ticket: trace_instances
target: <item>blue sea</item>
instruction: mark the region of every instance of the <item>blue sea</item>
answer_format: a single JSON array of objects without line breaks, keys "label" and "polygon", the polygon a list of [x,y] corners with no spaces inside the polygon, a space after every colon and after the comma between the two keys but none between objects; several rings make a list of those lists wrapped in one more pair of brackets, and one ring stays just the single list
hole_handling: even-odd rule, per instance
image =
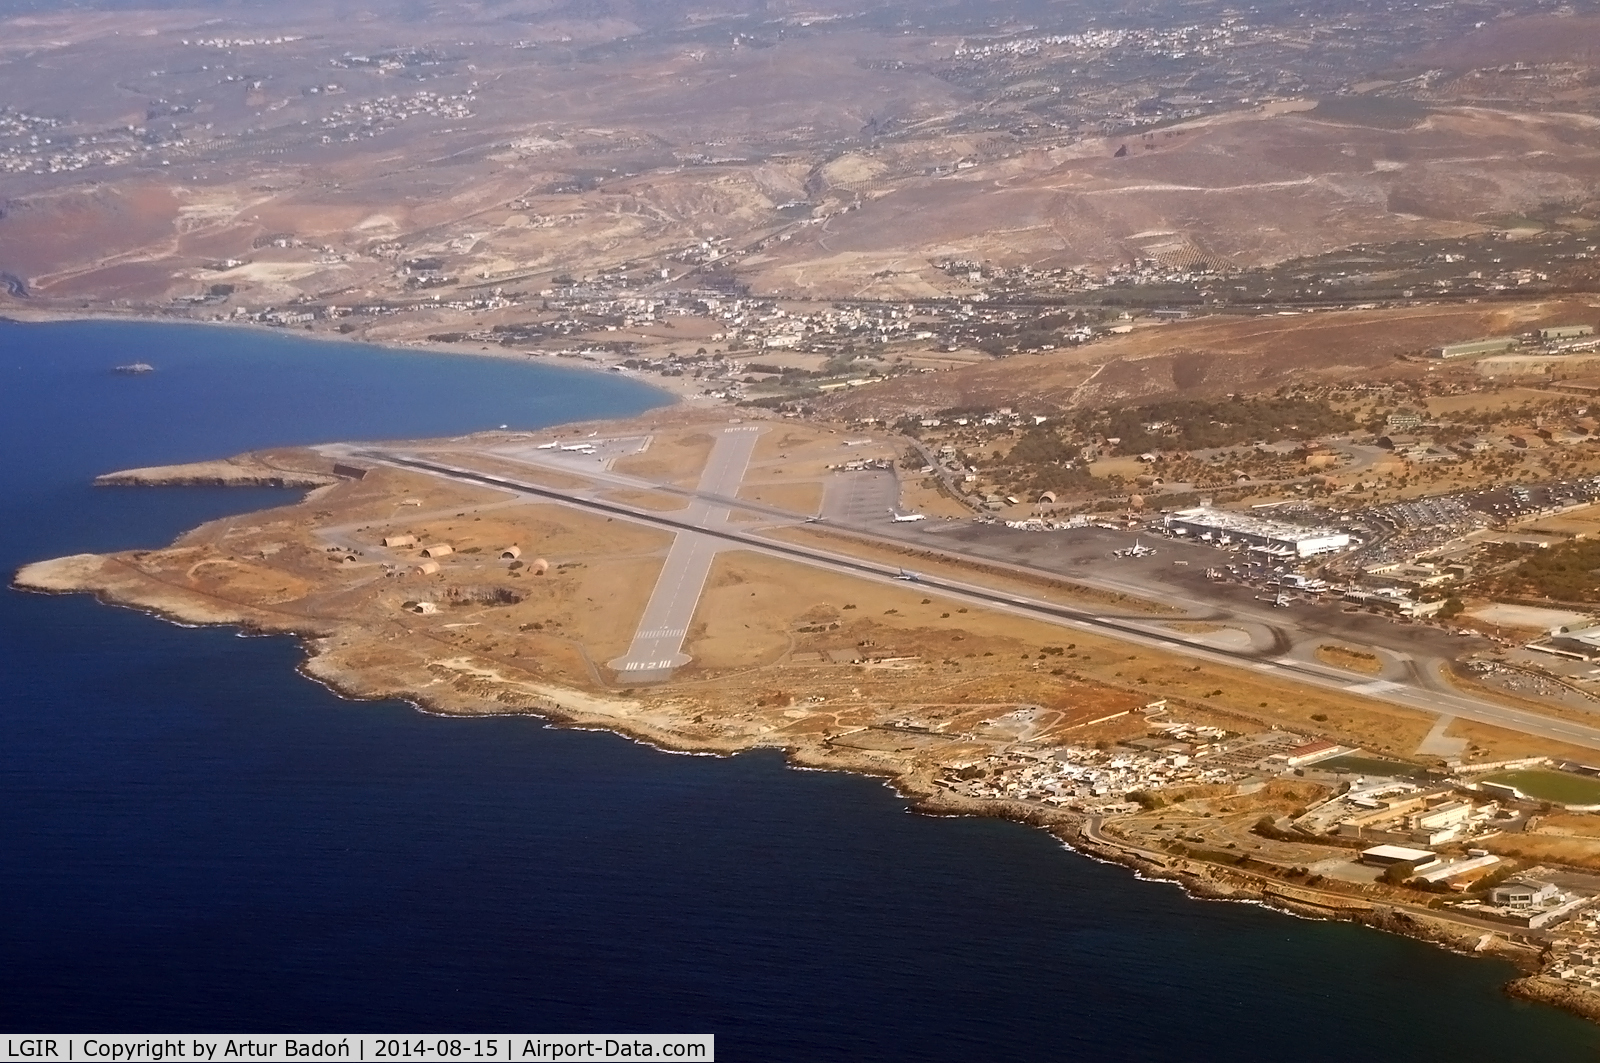
[{"label": "blue sea", "polygon": [[[1245,905],[1202,902],[1065,850],[1045,834],[1002,821],[923,818],[873,779],[792,770],[773,752],[718,758],[669,755],[609,734],[550,729],[534,718],[445,719],[398,702],[350,703],[298,675],[295,642],[178,626],[87,599],[2,592],[0,611],[0,1026],[7,1031],[713,1032],[724,1060],[1433,1061],[1581,1060],[1600,1057],[1600,1027],[1501,995],[1512,969],[1349,925],[1304,921]],[[0,569],[71,552],[159,546],[202,520],[284,502],[283,491],[90,488],[97,472],[219,456],[268,445],[441,434],[637,413],[665,399],[632,379],[538,365],[389,351],[251,332],[149,324],[0,325]],[[145,377],[116,376],[110,367],[142,359],[159,368]]]}]

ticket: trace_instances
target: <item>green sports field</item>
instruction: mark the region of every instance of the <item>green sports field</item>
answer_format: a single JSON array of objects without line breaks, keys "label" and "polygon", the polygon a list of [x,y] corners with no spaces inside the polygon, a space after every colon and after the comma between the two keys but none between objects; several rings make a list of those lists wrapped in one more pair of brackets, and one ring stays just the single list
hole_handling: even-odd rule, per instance
[{"label": "green sports field", "polygon": [[1486,777],[1486,781],[1501,783],[1515,787],[1533,799],[1571,805],[1600,805],[1600,779],[1557,771],[1529,769],[1494,773]]}]

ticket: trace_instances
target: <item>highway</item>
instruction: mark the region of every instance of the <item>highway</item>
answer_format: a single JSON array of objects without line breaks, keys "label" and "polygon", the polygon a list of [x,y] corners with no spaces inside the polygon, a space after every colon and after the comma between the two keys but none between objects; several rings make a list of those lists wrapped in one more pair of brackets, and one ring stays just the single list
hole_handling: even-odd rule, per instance
[{"label": "highway", "polygon": [[[1073,629],[1100,632],[1128,642],[1226,666],[1243,667],[1321,689],[1357,694],[1428,714],[1442,714],[1576,746],[1600,750],[1600,729],[1437,688],[1416,668],[1406,680],[1353,681],[1349,675],[1315,663],[1271,655],[1273,651],[1220,649],[1196,645],[1183,634],[1163,629],[1152,621],[1101,615],[1088,610],[1025,595],[1007,593],[947,577],[917,575],[914,584],[919,591]],[[575,496],[569,492],[390,451],[363,448],[361,457],[472,484],[497,488],[636,523],[720,540],[721,549],[735,546],[823,569],[888,584],[905,581],[901,569],[814,548],[767,539],[725,524],[698,524],[690,510],[673,513],[652,512],[613,502]],[[688,592],[687,581],[682,590],[668,591],[680,610]],[[641,632],[653,630],[641,623]]]}]

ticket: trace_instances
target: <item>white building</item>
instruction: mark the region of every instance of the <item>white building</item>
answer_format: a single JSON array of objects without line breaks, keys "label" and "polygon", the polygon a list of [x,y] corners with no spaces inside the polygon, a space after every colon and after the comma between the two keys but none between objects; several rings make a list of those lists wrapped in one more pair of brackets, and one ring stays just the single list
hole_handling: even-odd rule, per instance
[{"label": "white building", "polygon": [[1221,544],[1236,542],[1279,556],[1304,558],[1347,549],[1350,545],[1350,535],[1332,529],[1301,526],[1282,521],[1202,507],[1173,512],[1164,519],[1169,532]]}]

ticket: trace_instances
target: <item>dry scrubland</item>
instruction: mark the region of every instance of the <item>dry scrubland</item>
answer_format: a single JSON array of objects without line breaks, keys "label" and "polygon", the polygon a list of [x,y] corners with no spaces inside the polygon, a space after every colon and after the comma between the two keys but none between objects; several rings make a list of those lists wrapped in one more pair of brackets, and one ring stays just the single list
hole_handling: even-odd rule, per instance
[{"label": "dry scrubland", "polygon": [[[1166,605],[799,522],[836,504],[840,462],[906,460],[890,437],[846,448],[845,422],[962,407],[1048,412],[1325,383],[1482,377],[1528,368],[1516,356],[1448,367],[1404,357],[1444,343],[1596,319],[1593,295],[1516,297],[1529,276],[1483,300],[1429,305],[1455,282],[1387,295],[1369,308],[1275,314],[1270,290],[1235,297],[1259,316],[1221,314],[1068,345],[1057,321],[1048,352],[991,359],[992,337],[953,323],[961,303],[1003,313],[1008,270],[1076,270],[1072,294],[1104,329],[1120,306],[1157,306],[1173,294],[1097,285],[1108,270],[1180,271],[1204,264],[1196,298],[1215,308],[1263,267],[1355,247],[1335,269],[1380,290],[1395,242],[1470,238],[1483,245],[1600,231],[1596,16],[1501,16],[1468,32],[1448,6],[1426,9],[1408,46],[1365,32],[1374,54],[1337,58],[1350,40],[1307,23],[1180,70],[1172,41],[1079,59],[1027,48],[980,57],[966,46],[1035,33],[1033,6],[924,4],[930,25],[878,24],[841,0],[818,0],[802,15],[747,3],[444,4],[418,20],[382,4],[333,12],[296,0],[273,13],[274,44],[189,40],[254,34],[246,14],[181,9],[0,17],[0,312],[28,317],[103,312],[265,320],[368,340],[583,354],[595,361],[712,349],[670,380],[683,393],[736,391],[744,360],[818,373],[884,323],[840,337],[737,338],[731,298],[748,290],[765,325],[857,300],[902,321],[874,369],[925,370],[815,398],[806,421],[768,418],[738,499],[792,516],[734,508],[738,530],[1160,625],[1223,645],[1244,630],[1190,619]],[[628,650],[673,538],[662,529],[384,467],[348,480],[317,452],[282,450],[105,478],[105,484],[269,484],[310,489],[303,503],[208,523],[163,549],[68,557],[27,567],[17,582],[38,591],[83,591],[177,619],[300,636],[311,675],[357,697],[405,697],[444,713],[528,712],[697,751],[781,747],[798,763],[885,774],[932,810],[1015,816],[1203,891],[1358,918],[1472,949],[1482,929],[1431,923],[1412,895],[1321,895],[1283,870],[1328,860],[1328,848],[1257,832],[1260,817],[1290,815],[1327,791],[1303,780],[1278,779],[1250,793],[1197,784],[1085,841],[1083,818],[1036,803],[979,800],[935,785],[949,773],[1061,746],[1102,746],[1146,734],[1145,706],[1164,698],[1173,717],[1242,734],[1282,729],[1411,760],[1438,720],[1348,691],[1324,690],[947,600],[915,583],[859,580],[739,547],[717,554],[671,681],[646,686],[607,665]],[[569,426],[538,438],[651,434],[648,449],[615,459],[595,496],[657,514],[684,508],[729,412],[677,408],[629,424]],[[1547,859],[1600,870],[1600,833],[1586,817],[1553,813],[1485,844],[1526,864]],[[483,451],[514,437],[418,442],[416,452],[557,489],[584,489],[588,480]],[[1479,759],[1593,754],[1456,719],[1446,730]],[[1213,110],[1177,111],[1174,89],[1223,68],[1259,79]],[[1426,399],[1435,416],[1545,401],[1547,390],[1512,388]],[[1384,673],[1380,657],[1330,640],[1311,654],[1359,681]],[[901,483],[899,506],[935,517],[965,513],[930,480]],[[1439,490],[1481,474],[1453,468],[1380,489],[1370,501]],[[1459,675],[1461,690],[1586,723],[1589,714],[1507,693]],[[1600,522],[1575,512],[1528,528],[1560,536],[1593,535]],[[99,161],[43,164],[70,142]],[[1220,852],[1278,861],[1276,872],[1214,858]],[[1140,474],[1136,459],[1114,456],[1093,471]],[[1581,265],[1549,290],[1583,292]],[[1098,99],[1109,118],[1062,111]],[[1566,375],[1591,380],[1595,365],[1571,361]],[[1169,109],[1146,126],[1139,100]],[[1380,401],[1342,399],[1364,418]]]},{"label": "dry scrubland", "polygon": [[[1000,718],[1024,704],[1060,715],[1032,739],[1071,742],[1144,726],[1137,716],[1077,735],[1085,722],[1163,697],[1191,717],[1241,731],[1275,727],[1314,731],[1379,752],[1408,756],[1432,726],[1429,718],[1357,696],[1323,691],[944,600],[913,584],[876,584],[736,548],[718,556],[683,649],[694,659],[665,686],[635,688],[604,664],[625,652],[671,541],[666,531],[380,466],[359,481],[339,479],[294,506],[212,522],[162,550],[69,558],[29,568],[20,581],[43,589],[82,589],[183,619],[299,634],[309,641],[312,672],[358,694],[411,696],[446,712],[539,711],[575,718],[602,712],[615,725],[675,745],[725,748],[838,738],[843,727],[880,726],[906,714],[952,733],[970,728],[972,712]],[[774,528],[765,534],[919,571],[1154,622],[1172,612],[1158,603],[861,539],[824,526]],[[804,516],[821,498],[817,469],[842,453],[841,433],[829,426],[775,422],[756,451],[745,497]],[[646,452],[615,465],[693,484],[709,451],[714,413],[681,410],[614,427],[620,437],[656,427]],[[281,451],[231,464],[329,480],[329,460],[309,452]],[[1538,742],[1459,722],[1454,729],[1490,754],[1518,755]],[[665,491],[610,490],[607,497],[653,511],[679,510],[687,499]],[[944,738],[914,742],[923,769],[941,748],[958,761],[967,748]],[[436,573],[422,572],[421,546],[450,543]],[[144,471],[145,482],[183,482],[196,468]],[[1367,671],[1365,657],[1327,646],[1340,666]],[[410,546],[383,548],[383,538],[414,536]],[[890,749],[876,749],[873,762],[888,771]],[[502,460],[500,471],[525,475],[528,467]],[[511,545],[521,548],[519,561],[500,557]],[[414,612],[416,602],[432,602],[436,612]],[[1216,628],[1173,619],[1179,629]]]},{"label": "dry scrubland", "polygon": [[[1172,397],[1264,391],[1289,383],[1310,385],[1360,379],[1381,368],[1392,374],[1397,355],[1417,355],[1440,344],[1493,335],[1520,333],[1547,325],[1594,317],[1593,298],[1570,298],[1502,304],[1434,305],[1384,309],[1319,312],[1288,317],[1219,316],[1140,329],[1084,347],[1016,357],[932,375],[901,377],[819,402],[831,415],[892,417],[903,411],[933,411],[953,407],[986,409],[1015,403],[1043,409],[1071,409]],[[1474,396],[1467,405],[1494,401]]]},{"label": "dry scrubland", "polygon": [[1317,648],[1315,654],[1318,660],[1346,670],[1373,675],[1379,674],[1382,670],[1382,661],[1377,655],[1369,652],[1335,644],[1326,644]]},{"label": "dry scrubland", "polygon": [[[297,505],[215,521],[188,533],[168,548],[43,562],[19,572],[18,584],[41,591],[82,591],[181,620],[299,635],[308,649],[307,673],[357,697],[402,697],[447,714],[536,713],[559,722],[617,730],[670,748],[728,752],[760,746],[783,748],[796,763],[884,775],[931,811],[1012,816],[1202,892],[1387,924],[1384,912],[1410,913],[1396,929],[1468,948],[1475,940],[1401,891],[1344,882],[1312,884],[1298,868],[1344,862],[1345,850],[1257,833],[1262,816],[1288,816],[1326,793],[1325,786],[1282,778],[1252,792],[1203,783],[1161,793],[1161,809],[1111,819],[1092,837],[1082,815],[1035,802],[974,797],[948,788],[949,780],[1062,746],[1102,747],[1148,734],[1145,706],[1162,698],[1170,717],[1246,735],[1275,730],[1320,735],[1379,754],[1410,759],[1436,719],[1342,691],[1304,688],[1258,672],[1217,665],[948,600],[914,582],[862,580],[735,546],[717,554],[683,646],[692,659],[666,683],[639,685],[606,665],[627,651],[672,539],[665,530],[381,466],[357,480],[331,477],[331,460],[310,451],[284,450],[218,463],[142,471],[136,482],[214,482],[219,469],[330,480]],[[765,534],[1113,614],[1126,614],[1204,638],[1230,635],[1228,626],[1187,620],[1156,603],[864,540],[825,526],[792,524]],[[745,493],[770,506],[819,500],[818,469],[846,449],[835,428],[775,419],[767,423]],[[676,483],[694,482],[710,450],[711,429],[727,412],[678,409],[605,431],[621,438],[652,430],[652,444],[632,462]],[[1600,843],[1578,817],[1550,817],[1488,846],[1525,863],[1546,859],[1600,868]],[[1448,728],[1481,758],[1586,754],[1459,720]],[[494,433],[475,439],[413,443],[416,451],[461,459],[465,446],[526,445],[547,437]],[[612,489],[609,497],[660,512],[688,502],[680,492]],[[1358,673],[1369,672],[1368,655],[1329,643],[1317,655]],[[1512,942],[1498,940],[1493,949],[1534,967],[1537,958]],[[607,425],[564,429],[587,438]]]},{"label": "dry scrubland", "polygon": [[[866,584],[735,550],[719,559],[686,647],[696,660],[668,688],[630,691],[600,663],[625,651],[669,541],[661,532],[548,504],[508,502],[500,492],[461,490],[420,475],[378,468],[360,482],[340,481],[300,505],[207,524],[168,548],[105,557],[77,556],[28,568],[20,582],[41,589],[82,589],[180,619],[302,635],[312,653],[311,672],[355,694],[407,696],[449,713],[535,711],[617,727],[674,746],[721,748],[813,741],[911,710],[950,720],[1009,714],[1020,700],[1036,700],[1058,714],[1063,727],[1134,705],[1136,695],[1086,680],[1061,678],[1018,660],[1055,632],[1040,625],[963,613],[959,625],[931,611],[915,591]],[[920,660],[881,667],[834,663],[828,651],[897,655],[901,649]],[[843,746],[885,769],[902,746],[858,739]],[[551,563],[544,575],[499,557],[512,544]],[[422,545],[451,543],[436,575],[419,572]],[[385,550],[380,541],[395,534],[413,536],[416,544]],[[327,463],[303,453],[306,470],[322,473]],[[439,611],[420,615],[407,606],[432,601]],[[496,591],[520,601],[477,601]],[[939,757],[962,745],[938,742]]]},{"label": "dry scrubland", "polygon": [[[277,11],[269,33],[302,38],[270,45],[199,49],[185,39],[255,35],[241,13],[217,22],[204,10],[13,16],[0,22],[0,103],[22,113],[62,116],[73,131],[115,133],[147,126],[158,151],[129,140],[130,157],[111,166],[11,174],[0,237],[0,270],[24,280],[36,304],[155,304],[221,284],[233,287],[232,305],[284,304],[302,296],[350,301],[405,294],[402,258],[438,256],[463,290],[592,273],[623,262],[658,262],[709,237],[726,241],[741,279],[766,294],[823,299],[962,295],[970,289],[934,266],[948,257],[1041,268],[1120,265],[1137,256],[1249,267],[1362,243],[1474,234],[1551,203],[1591,201],[1600,165],[1579,54],[1565,94],[1543,99],[1539,77],[1502,92],[1486,69],[1570,49],[1595,19],[1515,20],[1460,45],[1366,60],[1451,65],[1412,111],[1317,108],[1314,92],[1162,123],[1159,132],[1101,132],[1082,118],[1040,128],[1008,61],[970,71],[952,58],[962,30],[870,29],[867,23],[765,23],[759,47],[731,32],[739,4],[683,17],[683,6],[603,3],[582,18],[528,5],[443,5],[427,20],[401,19],[380,4],[349,17],[297,2]],[[450,327],[451,313],[424,311],[402,322],[361,323],[371,338],[406,339]],[[969,27],[979,38],[1024,31],[1002,11]],[[350,54],[390,56],[388,65],[349,62]]]}]

